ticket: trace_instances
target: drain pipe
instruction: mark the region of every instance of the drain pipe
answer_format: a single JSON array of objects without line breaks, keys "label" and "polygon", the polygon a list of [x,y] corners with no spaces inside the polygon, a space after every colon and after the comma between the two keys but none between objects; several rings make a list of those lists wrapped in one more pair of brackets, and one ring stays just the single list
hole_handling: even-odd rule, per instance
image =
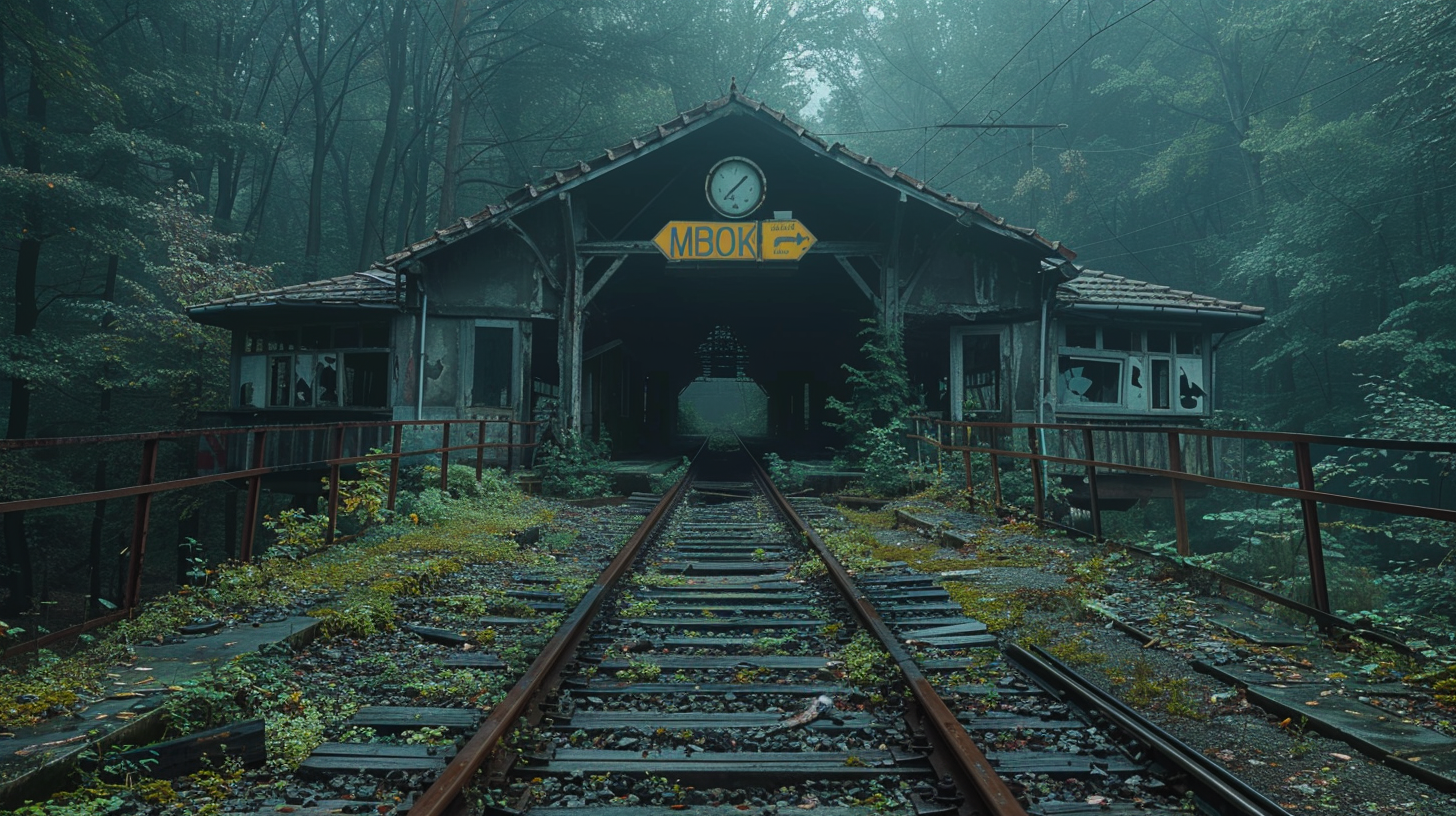
[{"label": "drain pipe", "polygon": [[[1039,372],[1037,411],[1037,423],[1045,424],[1045,407],[1047,398],[1046,373],[1048,346],[1048,304],[1055,291],[1054,287],[1049,294],[1044,294],[1041,306]],[[1038,440],[1040,452],[1045,456],[1047,452],[1045,428],[1037,428]],[[1043,496],[1047,492],[1049,484],[1049,473],[1044,461],[1041,467]]]},{"label": "drain pipe", "polygon": [[418,375],[416,420],[423,420],[423,393],[425,378],[425,355],[427,320],[428,294],[424,287],[423,280],[421,280],[422,303],[421,312],[421,324],[418,355]]}]

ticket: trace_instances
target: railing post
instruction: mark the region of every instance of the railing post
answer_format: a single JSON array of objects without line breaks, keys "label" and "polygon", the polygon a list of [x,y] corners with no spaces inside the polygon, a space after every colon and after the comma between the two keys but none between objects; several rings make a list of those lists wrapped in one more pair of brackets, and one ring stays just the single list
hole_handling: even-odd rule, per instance
[{"label": "railing post", "polygon": [[[1182,556],[1191,556],[1191,548],[1188,532],[1186,506],[1182,481],[1175,478],[1170,480],[1175,521],[1177,553]],[[1180,435],[1176,430],[1167,433],[1168,447],[1168,470],[1176,472],[1183,472],[1180,444]]]},{"label": "railing post", "polygon": [[1039,458],[1040,452],[1036,428],[1027,428],[1029,448],[1032,455],[1030,461],[1032,470],[1034,497],[1034,514],[1038,521],[1045,521],[1045,487],[1042,477],[1042,463]]},{"label": "railing post", "polygon": [[[126,591],[124,598],[124,608],[129,610],[136,607],[140,599],[143,563],[148,534],[150,510],[153,494],[144,493],[137,496],[135,505],[133,529],[129,554]],[[146,439],[143,444],[138,485],[148,485],[154,482],[159,441],[155,439]]]},{"label": "railing post", "polygon": [[[250,563],[254,551],[262,482],[262,474],[255,474],[248,479],[248,491],[244,514],[243,531],[240,544],[239,559],[241,563]],[[268,432],[265,428],[253,432],[252,448],[249,467],[256,470],[264,467]]]},{"label": "railing post", "polygon": [[1092,531],[1095,538],[1102,539],[1102,522],[1100,512],[1096,467],[1090,463],[1095,461],[1093,431],[1089,428],[1083,428],[1084,455],[1087,462],[1086,469],[1089,491],[1089,501],[1092,524]]},{"label": "railing post", "polygon": [[395,421],[392,432],[390,473],[387,508],[395,511],[400,469],[400,455],[402,451],[402,442],[403,424]]},{"label": "railing post", "polygon": [[505,472],[510,475],[513,471],[513,467],[516,457],[516,450],[514,444],[516,422],[513,420],[508,420],[506,424],[506,461]]},{"label": "railing post", "polygon": [[341,424],[334,429],[333,442],[331,449],[327,504],[327,527],[325,535],[325,546],[332,546],[335,540],[340,494],[340,475],[341,467],[338,461],[343,455],[343,447],[346,428]]},{"label": "railing post", "polygon": [[[1330,605],[1323,557],[1322,536],[1319,524],[1317,503],[1311,499],[1300,499],[1310,575],[1313,606],[1322,612],[1330,613]],[[1293,442],[1299,489],[1309,491],[1315,490],[1309,443],[1301,441]]]},{"label": "railing post", "polygon": [[442,422],[442,438],[440,455],[441,459],[440,464],[440,490],[444,492],[448,491],[448,477],[450,437],[450,421],[447,420]]},{"label": "railing post", "polygon": [[[991,473],[993,486],[994,509],[1004,505],[999,467],[999,457],[995,454],[990,454]],[[998,449],[1000,430],[993,427],[992,432],[991,446],[992,450]]]},{"label": "railing post", "polygon": [[964,427],[965,433],[965,445],[962,453],[965,481],[965,490],[968,501],[974,506],[974,489],[971,456],[971,427],[968,425]]},{"label": "railing post", "polygon": [[[483,481],[483,463],[487,424],[485,419],[479,420],[477,439],[476,476],[477,484]],[[507,451],[509,454],[509,447]]]}]

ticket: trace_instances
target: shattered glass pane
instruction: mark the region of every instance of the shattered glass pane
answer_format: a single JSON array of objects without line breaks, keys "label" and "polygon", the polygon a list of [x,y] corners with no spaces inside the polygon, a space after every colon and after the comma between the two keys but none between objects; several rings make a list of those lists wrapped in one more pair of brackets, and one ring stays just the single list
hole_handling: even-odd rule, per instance
[{"label": "shattered glass pane", "polygon": [[1122,361],[1063,356],[1059,358],[1058,401],[1064,404],[1088,404],[1121,405]]}]

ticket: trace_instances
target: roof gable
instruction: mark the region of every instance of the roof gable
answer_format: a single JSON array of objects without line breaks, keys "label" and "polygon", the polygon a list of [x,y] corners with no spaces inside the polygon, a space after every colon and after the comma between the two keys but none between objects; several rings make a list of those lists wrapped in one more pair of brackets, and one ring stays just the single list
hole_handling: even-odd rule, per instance
[{"label": "roof gable", "polygon": [[727,116],[746,113],[810,150],[825,155],[886,185],[935,206],[967,224],[977,226],[1032,247],[1049,255],[1056,253],[1068,259],[1076,257],[1073,251],[1040,235],[1034,228],[1015,227],[973,202],[967,202],[933,188],[926,183],[836,142],[827,142],[781,112],[738,92],[735,87],[725,96],[688,110],[619,146],[605,149],[601,155],[562,168],[507,195],[501,203],[490,205],[373,264],[372,268],[393,274],[430,253],[483,230],[495,226],[542,201],[554,193],[565,192],[650,153],[657,146],[681,138]]}]

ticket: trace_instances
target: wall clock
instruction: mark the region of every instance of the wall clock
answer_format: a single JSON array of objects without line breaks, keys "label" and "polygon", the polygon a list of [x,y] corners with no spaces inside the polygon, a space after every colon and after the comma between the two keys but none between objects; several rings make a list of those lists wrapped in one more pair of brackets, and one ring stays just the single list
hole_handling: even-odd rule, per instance
[{"label": "wall clock", "polygon": [[763,171],[752,161],[743,157],[732,156],[723,159],[712,167],[706,181],[706,194],[711,205],[722,215],[732,218],[742,218],[754,211],[763,203],[767,191]]}]

